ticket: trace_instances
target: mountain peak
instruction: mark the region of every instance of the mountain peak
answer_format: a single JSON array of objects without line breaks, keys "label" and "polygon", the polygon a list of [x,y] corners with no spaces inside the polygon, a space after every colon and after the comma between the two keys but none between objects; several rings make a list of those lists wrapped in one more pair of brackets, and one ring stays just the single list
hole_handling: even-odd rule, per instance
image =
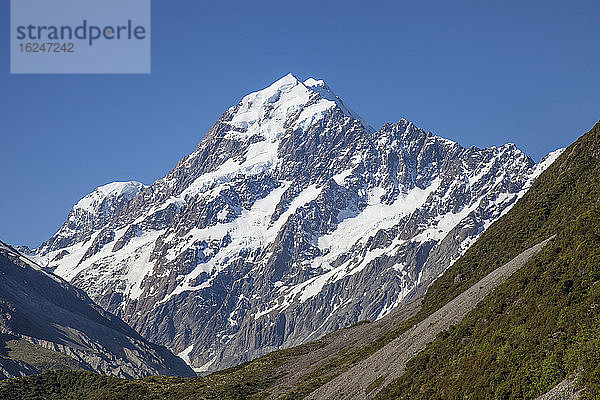
[{"label": "mountain peak", "polygon": [[129,181],[125,182],[112,182],[97,188],[91,193],[82,198],[74,207],[74,209],[80,209],[85,210],[91,213],[95,212],[99,204],[101,204],[104,199],[108,197],[117,197],[122,195],[129,200],[135,196],[144,186],[142,183],[134,181]]},{"label": "mountain peak", "polygon": [[277,80],[270,85],[266,88],[250,94],[247,96],[251,96],[253,94],[262,92],[267,91],[278,91],[276,90],[285,91],[289,90],[302,83],[300,81],[293,73],[288,73],[288,74]]},{"label": "mountain peak", "polygon": [[[251,136],[256,133],[270,141],[277,139],[285,130],[283,125],[288,125],[289,120],[294,119],[294,124],[301,129],[306,129],[311,125],[321,120],[327,111],[337,107],[347,116],[359,120],[367,130],[373,131],[369,124],[343,102],[330,88],[324,81],[310,78],[303,82],[290,73],[276,81],[266,88],[244,96],[233,112],[229,122],[235,129],[229,132],[227,136]],[[315,93],[318,97],[315,100]]]}]

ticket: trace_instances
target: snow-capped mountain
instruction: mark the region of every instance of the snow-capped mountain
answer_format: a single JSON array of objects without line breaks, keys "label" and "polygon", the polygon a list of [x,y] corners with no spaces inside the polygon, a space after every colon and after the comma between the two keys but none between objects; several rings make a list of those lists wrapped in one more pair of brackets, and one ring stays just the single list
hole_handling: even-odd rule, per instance
[{"label": "snow-capped mountain", "polygon": [[539,166],[512,144],[483,149],[462,147],[457,143],[426,132],[404,119],[375,131],[342,101],[323,81],[311,79],[302,82],[290,74],[263,90],[248,95],[224,113],[191,155],[182,159],[168,175],[147,187],[135,182],[108,184],[78,202],[60,231],[37,250],[37,258],[62,277],[86,291],[99,304],[124,319],[147,338],[174,350],[199,371],[208,371],[230,366],[276,349],[299,344],[361,320],[381,318],[397,306],[414,299],[475,241],[480,233],[513,205],[560,152],[551,153]]}]

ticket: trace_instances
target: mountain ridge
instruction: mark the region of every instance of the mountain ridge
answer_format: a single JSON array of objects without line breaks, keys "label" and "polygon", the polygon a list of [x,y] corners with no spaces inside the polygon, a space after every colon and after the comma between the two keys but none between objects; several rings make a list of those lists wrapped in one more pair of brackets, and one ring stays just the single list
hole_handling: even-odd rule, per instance
[{"label": "mountain ridge", "polygon": [[0,352],[0,374],[3,378],[36,373],[51,368],[79,369],[99,372],[119,377],[135,378],[155,374],[161,374],[190,376],[194,375],[187,365],[163,347],[148,342],[118,318],[106,312],[91,301],[85,293],[37,265],[10,245],[0,242],[0,333],[2,344]]}]

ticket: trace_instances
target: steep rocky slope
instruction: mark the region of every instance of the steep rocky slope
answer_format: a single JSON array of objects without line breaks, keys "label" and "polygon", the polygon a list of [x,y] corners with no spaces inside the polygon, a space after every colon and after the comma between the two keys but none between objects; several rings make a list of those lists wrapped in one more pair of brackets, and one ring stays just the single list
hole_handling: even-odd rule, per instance
[{"label": "steep rocky slope", "polygon": [[63,227],[36,251],[38,261],[86,292],[100,305],[124,319],[145,337],[175,350],[199,371],[211,371],[244,362],[273,350],[298,345],[359,321],[381,319],[393,309],[418,298],[443,271],[460,257],[488,226],[507,211],[560,152],[553,153],[538,165],[512,144],[484,149],[466,147],[426,132],[405,120],[374,130],[338,98],[324,82],[312,79],[302,82],[290,74],[265,89],[248,95],[222,115],[193,153],[181,160],[171,172],[148,187],[133,182],[110,184],[85,197],[73,209]]},{"label": "steep rocky slope", "polygon": [[148,342],[115,316],[107,313],[91,301],[83,291],[75,288],[60,278],[45,271],[10,246],[0,242],[0,378],[28,375],[49,369],[82,369],[120,377],[134,378],[157,374],[189,376],[196,375],[185,363],[165,348]]}]

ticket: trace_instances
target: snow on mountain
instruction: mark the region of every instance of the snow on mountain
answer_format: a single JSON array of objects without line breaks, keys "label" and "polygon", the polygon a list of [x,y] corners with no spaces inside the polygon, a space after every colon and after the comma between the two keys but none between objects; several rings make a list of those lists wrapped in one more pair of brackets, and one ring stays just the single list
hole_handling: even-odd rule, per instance
[{"label": "snow on mountain", "polygon": [[129,182],[115,182],[99,187],[76,203],[68,215],[67,220],[54,236],[40,246],[37,253],[40,254],[55,253],[56,261],[60,260],[68,252],[64,248],[88,240],[95,232],[113,221],[119,214],[125,205],[131,201],[145,186],[138,182],[131,181]]},{"label": "snow on mountain", "polygon": [[350,116],[355,119],[360,121],[365,128],[366,129],[371,132],[376,131],[371,126],[356,113],[346,105],[341,98],[339,98],[323,80],[316,80],[313,78],[309,78],[303,82],[306,87],[319,94],[320,98],[335,102],[338,108],[344,112],[344,114]]},{"label": "snow on mountain", "polygon": [[81,199],[73,208],[75,210],[82,210],[92,214],[99,213],[103,204],[106,200],[106,199],[123,197],[128,201],[134,197],[144,185],[138,182],[132,181],[127,182],[113,182],[99,187],[92,193]]},{"label": "snow on mountain", "polygon": [[299,344],[361,320],[382,318],[395,307],[422,295],[429,285],[474,242],[485,228],[507,211],[557,155],[553,154],[537,165],[513,144],[483,149],[462,147],[457,143],[426,132],[404,119],[375,131],[342,101],[323,81],[311,79],[302,82],[290,74],[263,90],[250,94],[225,112],[190,156],[184,157],[166,176],[147,187],[137,183],[108,185],[85,198],[72,210],[64,226],[37,251],[37,258],[56,273],[86,291],[99,304],[123,318],[146,337],[178,352],[198,370],[207,371],[230,366],[273,350]]}]

